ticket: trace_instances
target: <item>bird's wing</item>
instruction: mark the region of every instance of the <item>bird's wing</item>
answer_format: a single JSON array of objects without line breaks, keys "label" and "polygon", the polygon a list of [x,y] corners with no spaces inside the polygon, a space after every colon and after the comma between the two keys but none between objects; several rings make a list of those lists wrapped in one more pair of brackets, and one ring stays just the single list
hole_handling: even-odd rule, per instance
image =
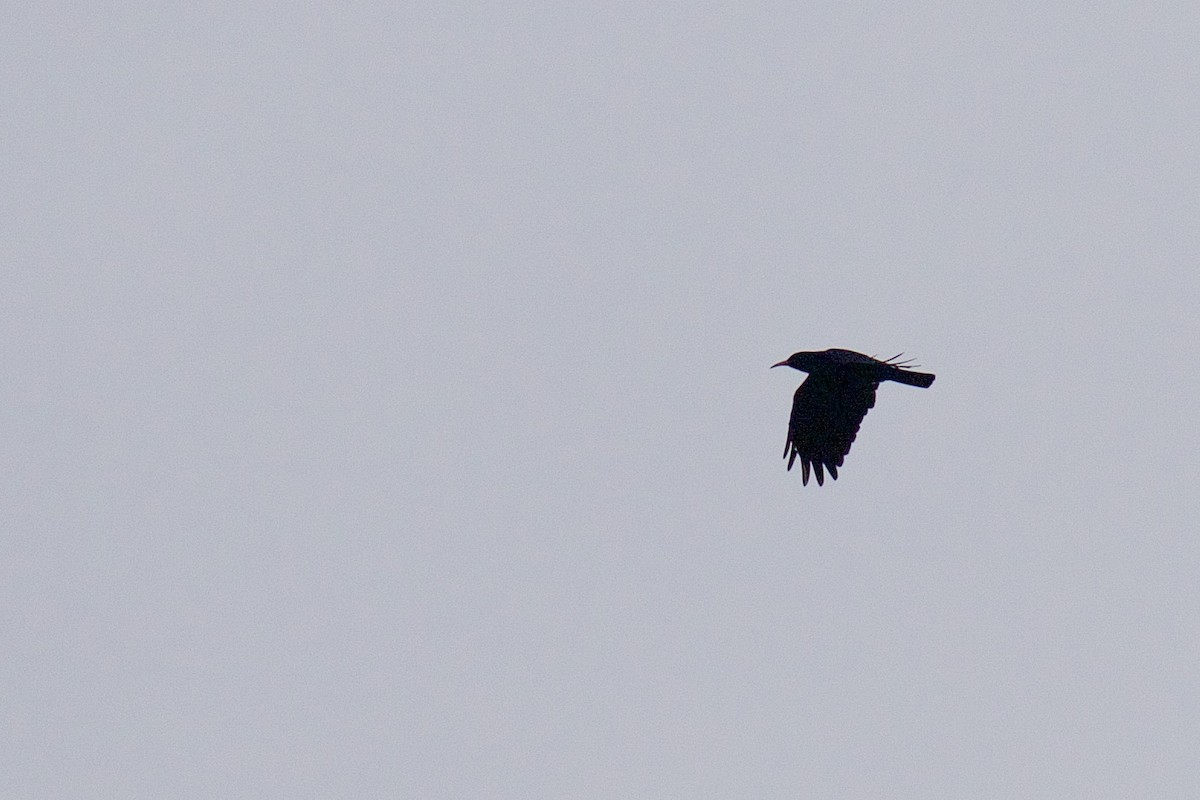
[{"label": "bird's wing", "polygon": [[801,459],[803,483],[807,484],[811,465],[819,485],[823,485],[824,470],[828,470],[832,478],[837,479],[837,468],[841,466],[855,439],[862,420],[875,403],[876,382],[844,375],[833,375],[818,372],[810,375],[797,390],[794,397],[785,452],[790,470],[797,456]]}]

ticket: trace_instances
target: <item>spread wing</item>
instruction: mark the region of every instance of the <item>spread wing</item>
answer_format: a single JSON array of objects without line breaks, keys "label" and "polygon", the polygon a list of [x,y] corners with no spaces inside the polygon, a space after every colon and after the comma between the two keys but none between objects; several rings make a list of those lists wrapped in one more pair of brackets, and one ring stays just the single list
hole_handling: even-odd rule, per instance
[{"label": "spread wing", "polygon": [[818,484],[823,485],[825,469],[833,479],[837,479],[837,468],[841,466],[855,439],[862,420],[875,403],[876,382],[850,376],[818,372],[810,375],[795,392],[784,456],[788,461],[789,471],[798,455],[801,460],[803,483],[807,484],[811,467],[815,472]]}]

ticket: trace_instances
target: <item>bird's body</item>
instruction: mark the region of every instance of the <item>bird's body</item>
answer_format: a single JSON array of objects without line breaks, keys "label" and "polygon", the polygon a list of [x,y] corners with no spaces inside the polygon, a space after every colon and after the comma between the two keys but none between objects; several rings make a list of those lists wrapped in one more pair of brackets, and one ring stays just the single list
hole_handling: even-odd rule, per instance
[{"label": "bird's body", "polygon": [[908,364],[891,359],[885,361],[844,349],[831,349],[826,351],[800,352],[773,366],[787,366],[808,373],[808,377],[795,392],[784,456],[790,471],[797,457],[801,460],[803,483],[807,484],[812,469],[819,485],[823,485],[826,470],[834,480],[855,439],[862,420],[875,403],[875,393],[879,383],[890,380],[925,389],[933,383],[935,375],[912,371]]}]

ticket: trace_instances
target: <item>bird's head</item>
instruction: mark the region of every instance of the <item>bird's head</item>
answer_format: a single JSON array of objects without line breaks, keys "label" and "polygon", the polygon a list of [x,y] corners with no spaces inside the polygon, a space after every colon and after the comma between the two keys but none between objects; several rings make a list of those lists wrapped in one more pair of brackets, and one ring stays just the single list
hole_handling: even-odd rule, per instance
[{"label": "bird's head", "polygon": [[810,372],[814,366],[818,363],[818,359],[822,354],[817,352],[803,351],[792,354],[787,360],[772,365],[772,368],[782,366],[787,366],[800,371],[806,372]]}]

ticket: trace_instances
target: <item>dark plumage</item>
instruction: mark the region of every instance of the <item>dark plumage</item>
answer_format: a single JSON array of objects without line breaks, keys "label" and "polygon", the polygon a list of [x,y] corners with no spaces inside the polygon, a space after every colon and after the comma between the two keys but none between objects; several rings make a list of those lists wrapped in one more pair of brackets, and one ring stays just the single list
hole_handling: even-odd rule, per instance
[{"label": "dark plumage", "polygon": [[818,485],[823,485],[825,469],[834,480],[855,439],[862,420],[875,403],[875,392],[879,383],[889,380],[922,388],[930,387],[936,377],[932,374],[912,371],[909,363],[895,361],[900,356],[884,361],[845,349],[830,349],[822,352],[798,352],[772,367],[787,366],[808,373],[808,377],[795,392],[784,456],[789,471],[798,455],[801,461],[803,482],[807,486],[811,468],[815,473]]}]

